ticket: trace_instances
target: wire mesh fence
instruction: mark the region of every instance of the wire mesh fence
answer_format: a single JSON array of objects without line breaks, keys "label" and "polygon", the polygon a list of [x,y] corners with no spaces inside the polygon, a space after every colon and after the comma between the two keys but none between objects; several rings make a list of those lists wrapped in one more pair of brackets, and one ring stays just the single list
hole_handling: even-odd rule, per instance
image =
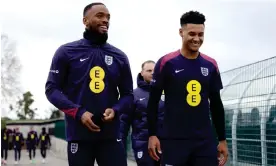
[{"label": "wire mesh fence", "polygon": [[230,165],[257,166],[255,165],[270,166],[276,166],[276,57],[272,57],[272,58],[246,66],[222,73],[221,74],[224,85],[224,89],[221,94],[225,108],[226,118],[226,127],[227,139],[229,147],[230,157]]}]

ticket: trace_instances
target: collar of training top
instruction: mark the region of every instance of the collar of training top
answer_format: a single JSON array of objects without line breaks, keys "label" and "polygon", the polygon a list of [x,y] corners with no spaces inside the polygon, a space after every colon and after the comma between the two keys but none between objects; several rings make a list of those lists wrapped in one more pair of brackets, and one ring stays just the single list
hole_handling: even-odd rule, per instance
[{"label": "collar of training top", "polygon": [[84,39],[86,39],[88,44],[94,44],[101,45],[105,44],[108,38],[108,34],[107,33],[101,34],[97,32],[86,29],[85,30],[83,34]]},{"label": "collar of training top", "polygon": [[140,72],[137,77],[137,86],[142,89],[146,91],[149,91],[150,89],[150,84],[145,81],[144,80]]}]

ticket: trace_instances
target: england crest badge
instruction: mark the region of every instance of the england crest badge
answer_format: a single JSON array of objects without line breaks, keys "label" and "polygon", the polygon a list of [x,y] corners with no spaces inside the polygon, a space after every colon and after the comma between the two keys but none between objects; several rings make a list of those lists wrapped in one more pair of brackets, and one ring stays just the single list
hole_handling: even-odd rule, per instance
[{"label": "england crest badge", "polygon": [[209,72],[208,68],[202,67],[201,68],[201,72],[203,76],[208,76]]},{"label": "england crest badge", "polygon": [[78,150],[78,143],[71,143],[71,145],[70,149],[72,154],[75,154]]},{"label": "england crest badge", "polygon": [[138,159],[142,158],[143,154],[143,151],[139,151],[137,154],[137,158],[140,158]]},{"label": "england crest badge", "polygon": [[105,55],[105,62],[107,65],[111,65],[113,62],[113,57],[111,56]]}]

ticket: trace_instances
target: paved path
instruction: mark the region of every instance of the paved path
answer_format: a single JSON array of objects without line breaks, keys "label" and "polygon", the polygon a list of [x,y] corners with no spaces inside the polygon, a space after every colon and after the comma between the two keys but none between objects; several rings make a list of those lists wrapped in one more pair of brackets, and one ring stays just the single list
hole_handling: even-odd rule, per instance
[{"label": "paved path", "polygon": [[[47,157],[46,162],[44,165],[42,162],[42,158],[38,149],[36,152],[36,158],[35,163],[30,163],[28,155],[29,154],[25,151],[27,150],[22,150],[21,155],[21,159],[17,166],[53,166],[68,166],[68,164],[67,160],[57,157],[53,152],[49,151],[47,151]],[[11,150],[10,149],[8,156],[8,161],[7,166],[14,166],[14,152]],[[134,162],[130,161],[128,162],[128,166],[136,166]],[[96,164],[94,165],[96,166]]]}]

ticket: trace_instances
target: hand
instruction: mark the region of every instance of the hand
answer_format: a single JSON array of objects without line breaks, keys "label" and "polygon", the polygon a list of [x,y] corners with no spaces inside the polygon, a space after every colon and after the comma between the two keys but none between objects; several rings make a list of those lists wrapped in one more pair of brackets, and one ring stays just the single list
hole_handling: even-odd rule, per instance
[{"label": "hand", "polygon": [[103,119],[105,122],[112,121],[115,116],[115,111],[113,109],[109,108],[108,107],[105,111],[104,115],[103,113],[104,117]]},{"label": "hand", "polygon": [[[219,166],[221,166],[225,165],[228,159],[228,149],[226,140],[222,141],[220,141],[218,146],[217,148],[218,152]],[[223,157],[220,156],[223,155]]]},{"label": "hand", "polygon": [[100,130],[99,126],[95,125],[93,121],[92,122],[92,118],[93,114],[87,111],[82,115],[81,120],[81,121],[90,131],[95,132],[100,132]]},{"label": "hand", "polygon": [[148,151],[151,157],[152,158],[157,161],[160,159],[156,152],[157,150],[160,155],[162,153],[159,139],[155,136],[151,136],[149,139],[148,147]]}]

